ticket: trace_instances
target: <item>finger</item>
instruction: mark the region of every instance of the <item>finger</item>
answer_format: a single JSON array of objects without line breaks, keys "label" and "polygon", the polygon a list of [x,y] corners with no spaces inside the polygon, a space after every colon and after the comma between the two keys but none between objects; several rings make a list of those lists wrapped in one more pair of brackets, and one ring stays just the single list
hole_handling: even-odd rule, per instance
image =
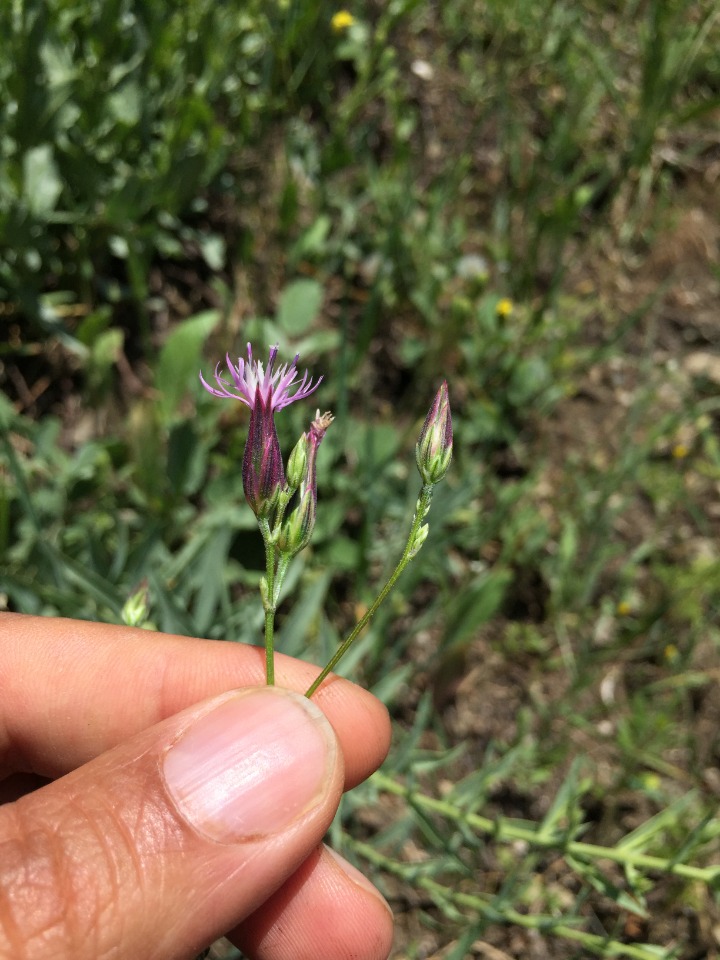
[{"label": "finger", "polygon": [[91,960],[110,955],[117,959],[190,957],[259,907],[315,849],[335,812],[343,783],[342,756],[330,724],[315,704],[289,691],[261,687],[222,695],[189,709],[144,732],[65,777],[0,810],[0,956],[52,957],[56,960]]},{"label": "finger", "polygon": [[[322,845],[311,855],[277,893],[229,935],[232,942],[241,947],[245,955],[257,960],[346,960],[386,960],[392,947],[393,919],[387,903],[359,871],[329,848]],[[359,943],[363,952],[358,954]]]},{"label": "finger", "polygon": [[[194,639],[117,626],[62,619],[0,614],[0,776],[15,769],[56,778],[148,727],[200,700],[229,689],[264,683],[264,654],[259,648],[226,642]],[[389,746],[390,729],[386,710],[370,693],[349,682],[335,677],[326,682],[312,698],[325,712],[338,735],[345,757],[347,789],[358,783],[382,762]],[[279,654],[276,659],[276,684],[302,693],[317,675],[317,667]]]}]

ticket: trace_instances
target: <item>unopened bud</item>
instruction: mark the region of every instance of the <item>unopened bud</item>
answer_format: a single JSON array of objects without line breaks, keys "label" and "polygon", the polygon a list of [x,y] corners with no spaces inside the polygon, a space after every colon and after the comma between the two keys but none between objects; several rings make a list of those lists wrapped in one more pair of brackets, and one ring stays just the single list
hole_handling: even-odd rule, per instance
[{"label": "unopened bud", "polygon": [[316,495],[312,489],[307,488],[301,497],[297,506],[283,522],[280,531],[277,542],[278,549],[283,553],[294,555],[304,548],[310,541],[315,524],[316,512]]},{"label": "unopened bud", "polygon": [[[309,543],[315,523],[317,497],[316,474],[316,457],[318,448],[333,418],[329,411],[321,415],[319,409],[308,433],[304,434],[292,454],[290,460],[297,455],[297,459],[304,458],[304,471],[299,485],[297,505],[286,519],[282,523],[277,542],[278,549],[283,553],[294,555],[304,548]],[[288,462],[288,476],[294,467]],[[292,486],[290,479],[287,483]]]},{"label": "unopened bud", "polygon": [[452,456],[453,436],[451,414],[447,384],[444,380],[435,397],[424,424],[416,448],[416,458],[418,469],[425,484],[436,484],[443,478],[449,466]]},{"label": "unopened bud", "polygon": [[147,578],[143,580],[128,598],[124,604],[121,613],[122,622],[126,625],[134,627],[141,627],[148,621],[149,611],[149,588]]},{"label": "unopened bud", "polygon": [[303,434],[291,453],[287,464],[286,479],[289,488],[293,491],[299,487],[305,475],[307,465],[309,442],[307,435]]}]

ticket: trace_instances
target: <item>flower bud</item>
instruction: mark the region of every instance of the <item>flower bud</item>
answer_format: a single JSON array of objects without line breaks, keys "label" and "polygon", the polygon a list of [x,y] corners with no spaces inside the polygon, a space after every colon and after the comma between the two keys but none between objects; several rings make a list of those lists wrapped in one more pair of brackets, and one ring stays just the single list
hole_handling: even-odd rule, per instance
[{"label": "flower bud", "polygon": [[316,494],[312,489],[306,488],[301,496],[298,504],[282,524],[277,542],[278,549],[283,553],[294,555],[304,548],[310,541],[314,527],[316,514]]},{"label": "flower bud", "polygon": [[285,484],[282,456],[275,426],[272,405],[264,400],[259,385],[256,392],[251,413],[248,436],[243,457],[242,476],[245,496],[254,513],[260,518],[266,518],[277,503],[277,499]]},{"label": "flower bud", "polygon": [[307,465],[309,446],[309,441],[307,435],[303,433],[300,439],[291,453],[288,461],[286,477],[288,488],[293,491],[299,487],[304,477]]},{"label": "flower bud", "polygon": [[121,618],[123,623],[129,626],[138,627],[142,627],[148,622],[150,602],[149,601],[149,587],[147,579],[143,579],[128,598],[123,606],[121,613]]},{"label": "flower bud", "polygon": [[452,456],[453,436],[451,415],[447,383],[444,380],[435,397],[424,423],[416,448],[416,460],[424,484],[436,484],[443,478],[449,466]]},{"label": "flower bud", "polygon": [[[316,457],[318,448],[333,417],[328,413],[321,415],[318,410],[308,433],[304,434],[291,456],[291,460],[300,446],[304,443],[305,457],[304,474],[299,485],[297,505],[286,519],[282,523],[277,542],[278,549],[283,553],[296,554],[309,543],[315,523],[317,498],[316,475]],[[292,469],[289,462],[288,473]]]}]

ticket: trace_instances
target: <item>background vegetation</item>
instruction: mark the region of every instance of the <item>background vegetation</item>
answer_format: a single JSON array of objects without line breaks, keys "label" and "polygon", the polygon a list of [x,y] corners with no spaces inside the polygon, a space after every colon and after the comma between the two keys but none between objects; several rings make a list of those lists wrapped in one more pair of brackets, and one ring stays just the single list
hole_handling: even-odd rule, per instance
[{"label": "background vegetation", "polygon": [[[323,663],[369,601],[400,550],[417,488],[412,445],[439,380],[449,379],[456,434],[454,469],[436,493],[427,545],[343,669],[381,696],[395,717],[396,745],[382,773],[345,800],[332,840],[382,887],[398,915],[397,958],[717,957],[720,940],[720,780],[719,331],[720,7],[716,0],[555,0],[357,1],[343,26],[330,3],[190,0],[172,9],[162,0],[13,0],[0,8],[0,380],[0,600],[5,609],[119,621],[126,599],[147,579],[152,623],[162,630],[255,643],[261,635],[261,543],[238,481],[246,422],[242,406],[214,400],[198,388],[197,374],[225,354],[276,341],[325,378],[316,402],[338,417],[321,451],[319,517],[313,544],[294,565],[280,619],[282,650]],[[281,416],[281,440],[288,451],[312,410],[291,407]]]}]

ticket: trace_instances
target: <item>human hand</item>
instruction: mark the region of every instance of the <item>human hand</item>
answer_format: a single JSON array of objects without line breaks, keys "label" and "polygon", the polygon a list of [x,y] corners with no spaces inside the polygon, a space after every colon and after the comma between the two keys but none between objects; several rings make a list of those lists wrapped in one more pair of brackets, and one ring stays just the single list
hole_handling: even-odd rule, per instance
[{"label": "human hand", "polygon": [[342,793],[367,777],[383,760],[389,744],[389,722],[383,706],[366,691],[335,677],[309,701],[300,695],[317,673],[312,666],[278,655],[276,688],[265,688],[262,650],[230,643],[185,638],[85,622],[0,613],[0,791],[0,950],[2,960],[99,960],[167,960],[192,957],[223,933],[256,960],[382,960],[389,955],[393,921],[384,900],[356,870],[321,845]]}]

